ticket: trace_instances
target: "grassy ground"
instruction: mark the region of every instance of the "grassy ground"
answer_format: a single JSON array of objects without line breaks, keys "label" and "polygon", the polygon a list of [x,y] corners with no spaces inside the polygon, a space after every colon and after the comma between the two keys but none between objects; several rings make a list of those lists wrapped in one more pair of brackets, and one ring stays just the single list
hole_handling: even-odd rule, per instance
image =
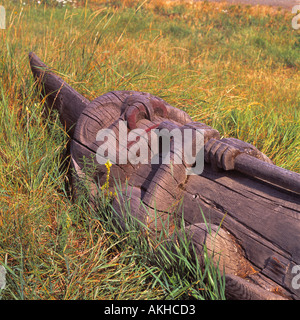
[{"label": "grassy ground", "polygon": [[224,297],[224,288],[217,279],[216,271],[209,263],[204,275],[196,264],[185,258],[184,246],[176,264],[166,260],[153,267],[145,257],[149,249],[146,243],[139,239],[137,231],[118,234],[109,225],[108,211],[94,212],[83,198],[74,204],[70,199],[67,173],[67,163],[62,156],[66,150],[67,136],[55,115],[45,119],[43,115],[43,105],[38,98],[28,64],[28,51],[34,51],[76,89],[90,100],[110,90],[131,90],[148,91],[163,98],[171,104],[188,112],[195,121],[202,121],[218,129],[222,136],[236,137],[254,144],[278,165],[300,173],[300,106],[299,101],[300,33],[291,28],[291,14],[266,7],[255,8],[202,2],[197,4],[181,3],[166,4],[162,1],[77,1],[76,7],[55,5],[53,1],[42,1],[40,5],[26,1],[1,1],[6,10],[6,29],[0,31],[0,261],[7,269],[7,286],[0,294],[3,299],[113,299],[199,298],[220,299]]}]

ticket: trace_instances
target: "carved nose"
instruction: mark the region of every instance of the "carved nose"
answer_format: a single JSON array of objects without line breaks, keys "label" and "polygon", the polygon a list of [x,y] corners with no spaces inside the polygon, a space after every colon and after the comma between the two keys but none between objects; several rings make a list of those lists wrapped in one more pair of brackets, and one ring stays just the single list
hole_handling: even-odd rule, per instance
[{"label": "carved nose", "polygon": [[130,106],[125,113],[125,120],[127,121],[127,125],[130,130],[136,129],[138,121],[145,119],[152,121],[153,118],[151,109],[146,107],[141,103],[137,103],[137,104]]},{"label": "carved nose", "polygon": [[[153,121],[156,115],[162,118],[167,118],[168,114],[167,108],[166,108],[165,104],[158,100],[154,98],[145,97],[140,95],[134,95],[129,97],[128,101],[125,101],[125,104],[129,105],[125,113],[125,119],[127,123],[129,129],[132,130],[137,128],[137,124],[140,120],[145,119]],[[131,101],[135,102],[131,105]]]}]

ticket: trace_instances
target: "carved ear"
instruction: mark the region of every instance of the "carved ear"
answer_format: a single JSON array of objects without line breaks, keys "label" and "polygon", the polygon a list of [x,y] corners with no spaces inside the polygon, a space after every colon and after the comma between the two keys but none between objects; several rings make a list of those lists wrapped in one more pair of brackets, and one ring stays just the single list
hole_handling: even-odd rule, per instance
[{"label": "carved ear", "polygon": [[59,77],[54,74],[37,56],[34,52],[29,52],[29,59],[32,72],[37,82],[41,87],[42,98],[46,98],[46,103],[49,109],[57,109],[60,115],[60,120],[72,138],[75,125],[81,113],[89,103],[89,100],[81,95]]}]

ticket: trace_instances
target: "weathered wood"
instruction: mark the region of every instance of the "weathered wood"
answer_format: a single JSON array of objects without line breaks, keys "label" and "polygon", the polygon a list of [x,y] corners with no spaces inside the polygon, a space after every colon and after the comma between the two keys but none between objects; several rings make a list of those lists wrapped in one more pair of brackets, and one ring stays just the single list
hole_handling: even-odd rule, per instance
[{"label": "weathered wood", "polygon": [[225,278],[226,288],[225,290],[226,298],[230,300],[286,300],[286,298],[278,294],[276,294],[266,290],[262,290],[259,286],[249,282],[248,281],[237,276],[231,275],[226,275]]},{"label": "weathered wood", "polygon": [[59,77],[52,72],[33,52],[29,53],[29,58],[30,64],[33,74],[39,85],[42,85],[41,92],[43,97],[45,97],[49,109],[53,108],[58,110],[62,124],[66,126],[66,129],[70,135],[73,135],[76,123],[79,117],[82,112],[87,106],[89,104],[89,100],[84,97],[71,87]]},{"label": "weathered wood", "polygon": [[[244,256],[243,250],[240,247],[233,236],[227,231],[214,224],[208,225],[204,223],[197,223],[188,226],[185,231],[189,238],[192,242],[197,252],[199,257],[203,258],[205,249],[208,256],[213,260],[215,265],[219,267],[221,273],[225,270],[225,274],[233,274],[245,277],[247,275],[253,273],[254,269],[249,261]],[[205,261],[200,259],[200,263],[204,266]]]},{"label": "weathered wood", "polygon": [[[186,185],[184,197],[184,217],[188,224],[200,223],[204,221],[203,216],[212,224],[218,225],[222,222],[222,227],[230,232],[243,249],[248,260],[252,263],[256,270],[272,280],[280,287],[299,296],[299,292],[292,287],[292,283],[284,281],[290,264],[300,264],[300,198],[296,195],[285,190],[273,187],[260,180],[254,179],[236,172],[214,172],[207,166],[202,175],[197,177],[191,176]],[[269,272],[273,266],[268,263],[273,256],[285,266],[275,274]]]},{"label": "weathered wood", "polygon": [[235,160],[235,164],[234,166],[235,170],[253,177],[256,177],[279,186],[297,193],[300,195],[300,174],[283,169],[284,168],[276,167],[268,163],[263,162],[260,160],[250,156],[246,154],[239,154]]},{"label": "weathered wood", "polygon": [[[198,224],[194,224],[187,228],[187,233],[190,237],[195,247],[199,257],[204,257],[204,250],[219,268],[221,273],[225,272],[226,276],[225,277],[227,297],[229,299],[252,300],[262,299],[269,300],[282,300],[287,298],[280,295],[276,295],[270,291],[273,289],[269,286],[268,291],[257,285],[246,280],[246,277],[257,272],[251,264],[245,257],[243,250],[232,235],[228,232],[216,225],[209,226],[210,230],[207,230],[207,225],[203,223]],[[205,261],[199,261],[204,265]]]},{"label": "weathered wood", "polygon": [[[172,163],[178,150],[174,149],[174,139],[170,141],[171,164],[162,164],[162,154],[155,155],[161,160],[157,165],[150,162],[152,154],[147,154],[149,163],[117,163],[112,166],[110,174],[110,190],[114,191],[116,178],[121,185],[121,190],[117,194],[113,202],[116,223],[122,228],[126,228],[129,211],[133,220],[144,230],[148,229],[144,236],[153,236],[157,232],[166,230],[166,237],[173,232],[176,220],[183,216],[186,224],[185,232],[189,235],[201,264],[204,260],[203,250],[205,246],[215,262],[219,261],[221,269],[225,268],[226,280],[226,297],[234,299],[300,299],[300,290],[293,287],[293,267],[300,264],[300,202],[299,191],[300,175],[275,166],[270,159],[250,144],[233,138],[221,139],[218,131],[202,123],[196,123],[183,111],[173,107],[163,100],[148,93],[132,91],[115,91],[105,94],[90,102],[79,94],[51,71],[35,54],[30,53],[30,63],[34,76],[43,87],[43,93],[50,108],[56,108],[71,137],[71,165],[74,170],[73,181],[88,180],[91,195],[90,200],[93,206],[98,195],[97,186],[106,183],[107,171],[105,166],[96,161],[98,148],[105,142],[96,140],[99,130],[109,128],[116,137],[115,145],[117,158],[124,152],[139,155],[135,147],[135,141],[121,141],[123,137],[119,139],[120,127],[120,120],[127,121],[126,135],[134,129],[145,129],[140,139],[148,139],[148,148],[151,144],[151,132],[154,128],[172,130],[190,128],[194,130],[203,129],[205,146],[204,145],[205,167],[203,173],[197,176],[188,176],[186,170],[192,166],[184,161],[180,165]],[[205,221],[211,226],[210,233],[206,228]],[[195,131],[190,146],[194,145]],[[90,166],[85,165],[87,159]],[[182,201],[183,213],[180,205]]]}]

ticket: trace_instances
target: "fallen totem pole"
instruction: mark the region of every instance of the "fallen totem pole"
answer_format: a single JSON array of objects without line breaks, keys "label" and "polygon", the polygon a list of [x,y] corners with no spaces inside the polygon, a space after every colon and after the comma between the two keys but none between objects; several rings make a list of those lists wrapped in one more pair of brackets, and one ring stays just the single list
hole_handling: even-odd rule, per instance
[{"label": "fallen totem pole", "polygon": [[[113,206],[119,214],[114,218],[123,220],[122,214],[125,201],[129,200],[131,212],[138,220],[156,230],[161,230],[180,202],[183,209],[176,212],[179,218],[183,211],[186,231],[194,245],[201,261],[204,245],[219,258],[225,269],[226,295],[227,299],[300,299],[300,175],[296,173],[275,166],[270,159],[250,144],[233,138],[221,139],[218,131],[202,123],[193,122],[187,113],[171,106],[163,100],[148,93],[129,91],[118,91],[106,93],[91,102],[77,92],[49,69],[33,52],[29,56],[32,72],[38,84],[42,85],[42,94],[49,108],[58,109],[61,121],[68,131],[71,139],[70,153],[71,165],[74,171],[73,179],[78,180],[85,176],[83,158],[90,159],[95,165],[96,169],[90,178],[91,193],[96,196],[96,183],[104,184],[107,178],[107,169],[104,163],[96,160],[97,153],[104,141],[96,138],[100,130],[109,129],[117,139],[122,140],[120,122],[126,123],[126,134],[142,128],[148,145],[152,129],[178,129],[181,133],[185,129],[192,129],[191,141],[195,140],[195,132],[200,129],[203,135],[204,170],[199,174],[186,174],[195,165],[184,161],[180,163],[136,163],[128,162],[112,164],[109,180],[111,189],[116,178],[128,188],[113,200]],[[114,144],[115,152],[120,157],[124,151],[118,142]],[[204,222],[204,216],[211,225],[210,235]],[[135,142],[126,142],[125,150],[129,150]],[[170,148],[171,159],[174,159],[174,144]]]}]

